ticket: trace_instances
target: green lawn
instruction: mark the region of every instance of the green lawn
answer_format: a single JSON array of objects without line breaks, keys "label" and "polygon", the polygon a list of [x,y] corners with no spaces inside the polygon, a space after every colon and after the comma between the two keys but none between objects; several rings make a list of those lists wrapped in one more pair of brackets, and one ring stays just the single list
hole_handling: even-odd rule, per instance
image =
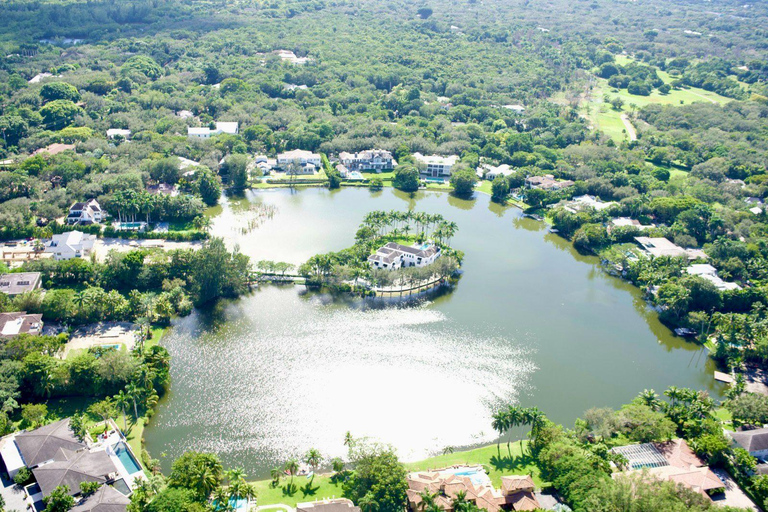
[{"label": "green lawn", "polygon": [[[512,443],[508,451],[506,443],[500,446],[494,445],[434,457],[421,461],[404,464],[409,471],[417,471],[431,469],[438,469],[459,464],[484,465],[495,487],[500,488],[502,476],[515,474],[520,475],[531,474],[537,486],[547,485],[541,479],[539,470],[527,453],[527,441],[523,441],[523,454],[519,441]],[[284,478],[278,487],[273,487],[270,479],[253,482],[258,493],[258,505],[284,504],[294,507],[298,503],[342,496],[342,485],[331,481],[330,475],[317,475],[313,481],[301,476],[293,479],[298,490],[292,495],[287,495],[284,490],[289,480]]]},{"label": "green lawn", "polygon": [[475,188],[476,191],[489,195],[492,195],[492,182],[488,180],[481,180],[477,186]]},{"label": "green lawn", "polygon": [[[621,98],[624,103],[622,112],[630,112],[633,108],[641,108],[649,104],[680,105],[704,101],[721,105],[734,100],[700,88],[674,89],[668,94],[664,95],[655,90],[648,96],[641,96],[628,93],[626,89],[616,89],[609,86],[606,79],[595,77],[595,85],[592,91],[592,101],[581,105],[582,114],[590,120],[594,128],[603,132],[617,142],[628,139],[624,124],[620,118],[621,112],[615,110],[609,105],[603,102],[603,98],[606,93],[610,98]],[[618,56],[615,61],[622,66],[629,63],[634,59],[626,56]],[[672,82],[673,78],[663,71],[658,71],[659,77],[666,83]]]}]

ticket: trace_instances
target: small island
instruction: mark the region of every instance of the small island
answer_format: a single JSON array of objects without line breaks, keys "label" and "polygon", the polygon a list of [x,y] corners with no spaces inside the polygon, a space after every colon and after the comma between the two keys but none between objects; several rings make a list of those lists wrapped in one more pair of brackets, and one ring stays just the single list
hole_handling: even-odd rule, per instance
[{"label": "small island", "polygon": [[315,255],[299,268],[299,272],[306,280],[307,286],[321,288],[334,292],[352,293],[360,296],[387,298],[406,298],[448,284],[457,276],[464,254],[452,248],[450,242],[457,231],[457,226],[440,215],[409,211],[373,211],[366,216],[356,233],[354,246],[341,251]]}]

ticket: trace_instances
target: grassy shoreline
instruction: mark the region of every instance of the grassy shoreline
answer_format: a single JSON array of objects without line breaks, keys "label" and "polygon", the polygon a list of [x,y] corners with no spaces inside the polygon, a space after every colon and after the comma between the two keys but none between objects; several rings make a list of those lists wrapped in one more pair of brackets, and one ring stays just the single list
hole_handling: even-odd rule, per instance
[{"label": "grassy shoreline", "polygon": [[[404,464],[408,471],[418,471],[442,468],[455,465],[483,465],[488,473],[494,486],[500,488],[502,475],[531,475],[538,488],[549,486],[542,479],[539,470],[527,450],[528,441],[524,440],[522,444],[518,440],[513,442],[507,447],[506,443],[489,445],[473,449],[435,456],[419,461]],[[343,488],[341,482],[335,481],[330,473],[316,475],[310,479],[305,476],[297,476],[292,479],[297,492],[291,494],[286,491],[291,478],[283,478],[278,486],[273,486],[271,480],[259,480],[252,482],[257,492],[257,501],[259,506],[281,504],[294,507],[299,503],[343,496]]]}]

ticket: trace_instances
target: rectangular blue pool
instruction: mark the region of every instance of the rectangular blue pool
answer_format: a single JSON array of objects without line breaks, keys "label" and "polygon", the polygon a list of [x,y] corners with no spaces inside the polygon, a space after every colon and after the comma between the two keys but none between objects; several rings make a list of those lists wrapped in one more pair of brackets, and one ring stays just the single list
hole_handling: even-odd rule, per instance
[{"label": "rectangular blue pool", "polygon": [[113,446],[116,455],[126,469],[129,475],[142,471],[142,467],[140,465],[135,459],[123,441],[122,441]]}]

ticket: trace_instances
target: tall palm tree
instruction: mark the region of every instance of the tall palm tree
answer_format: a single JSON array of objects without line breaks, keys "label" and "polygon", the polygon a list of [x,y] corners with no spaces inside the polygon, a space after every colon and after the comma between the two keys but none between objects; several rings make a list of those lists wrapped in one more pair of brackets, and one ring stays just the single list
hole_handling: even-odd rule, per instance
[{"label": "tall palm tree", "polygon": [[664,390],[664,395],[671,399],[671,406],[674,407],[679,399],[683,397],[682,392],[677,386],[670,386],[665,392]]},{"label": "tall palm tree", "polygon": [[215,510],[218,512],[230,512],[235,508],[230,505],[230,495],[228,490],[223,487],[217,487],[213,494],[214,500],[216,504]]},{"label": "tall palm tree", "polygon": [[120,390],[117,395],[114,396],[114,401],[115,405],[121,412],[123,417],[124,423],[124,431],[127,431],[127,424],[126,411],[130,406],[130,397],[122,390]]},{"label": "tall palm tree", "polygon": [[660,404],[658,396],[654,389],[645,389],[640,393],[639,397],[643,403],[654,410],[658,410]]},{"label": "tall palm tree", "polygon": [[276,488],[279,484],[283,474],[283,470],[277,467],[274,468],[270,470],[270,475],[272,479],[272,486]]},{"label": "tall palm tree", "polygon": [[[507,430],[521,426],[525,421],[525,417],[524,410],[517,406],[510,405],[506,413],[507,415]],[[509,452],[511,439],[508,436],[508,443],[507,441],[508,450]]]},{"label": "tall palm tree", "polygon": [[[200,496],[205,496],[207,499],[211,495],[218,486],[218,479],[216,474],[209,466],[203,466],[197,470],[195,486]],[[224,501],[218,503],[226,503],[227,508],[229,506],[228,501],[228,493],[226,493]]]},{"label": "tall palm tree", "polygon": [[291,478],[291,484],[293,484],[293,479],[295,475],[298,471],[298,462],[295,458],[291,458],[286,462],[285,466],[285,470],[290,474]]},{"label": "tall palm tree", "polygon": [[134,411],[136,420],[137,422],[139,417],[138,412],[138,402],[143,392],[143,390],[133,382],[130,382],[126,387],[126,392],[128,396],[129,396],[133,403]]},{"label": "tall palm tree", "polygon": [[436,499],[438,495],[430,493],[428,490],[424,490],[420,495],[421,500],[416,507],[418,511],[424,512],[433,510],[436,505]]},{"label": "tall palm tree", "polygon": [[361,509],[362,512],[378,512],[378,503],[373,496],[371,492],[367,492],[358,502],[358,505]]},{"label": "tall palm tree", "polygon": [[322,460],[322,455],[318,450],[314,448],[310,448],[306,455],[304,460],[312,469],[313,475]]},{"label": "tall palm tree", "polygon": [[497,443],[497,448],[501,447],[500,446],[500,440],[504,432],[506,432],[508,428],[508,419],[506,411],[497,411],[492,417],[492,421],[491,425],[493,429],[499,433],[499,437]]},{"label": "tall palm tree", "polygon": [[237,482],[245,482],[246,475],[243,469],[239,468],[233,468],[225,472],[225,475],[230,484]]}]

